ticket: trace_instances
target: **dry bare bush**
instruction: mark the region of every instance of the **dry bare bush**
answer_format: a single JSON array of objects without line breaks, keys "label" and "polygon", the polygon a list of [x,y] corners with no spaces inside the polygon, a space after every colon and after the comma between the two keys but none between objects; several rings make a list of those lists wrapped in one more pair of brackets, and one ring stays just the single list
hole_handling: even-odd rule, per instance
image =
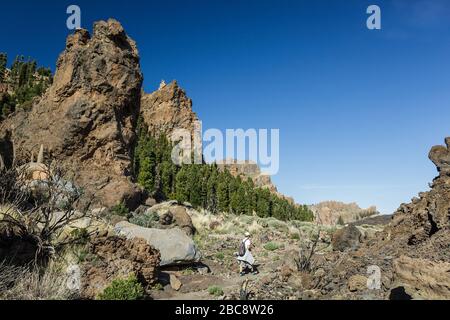
[{"label": "dry bare bush", "polygon": [[45,263],[50,257],[59,252],[67,245],[75,243],[79,240],[77,236],[67,238],[63,241],[61,235],[66,227],[87,216],[90,201],[80,208],[81,204],[82,191],[66,178],[63,171],[55,166],[50,168],[38,163],[37,179],[33,171],[30,177],[30,168],[27,164],[16,168],[4,169],[0,176],[0,230],[7,237],[12,237],[31,244],[35,247],[35,255],[34,262],[39,263]]},{"label": "dry bare bush", "polygon": [[75,292],[69,289],[67,285],[67,275],[52,264],[45,269],[39,269],[32,265],[20,266],[16,266],[1,262],[0,265],[0,299],[5,300],[64,300],[77,298]]},{"label": "dry bare bush", "polygon": [[314,257],[316,253],[317,247],[320,237],[320,228],[318,228],[318,231],[311,241],[307,241],[301,242],[299,252],[299,256],[294,259],[297,266],[297,271],[306,272],[312,272],[317,268],[314,264]]}]

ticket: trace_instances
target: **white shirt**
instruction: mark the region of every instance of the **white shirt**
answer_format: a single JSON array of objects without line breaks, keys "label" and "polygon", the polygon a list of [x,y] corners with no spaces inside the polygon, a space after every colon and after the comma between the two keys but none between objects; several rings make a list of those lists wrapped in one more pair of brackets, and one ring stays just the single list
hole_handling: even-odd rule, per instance
[{"label": "white shirt", "polygon": [[250,249],[251,244],[251,240],[249,238],[245,238],[243,241],[246,249],[246,251]]}]

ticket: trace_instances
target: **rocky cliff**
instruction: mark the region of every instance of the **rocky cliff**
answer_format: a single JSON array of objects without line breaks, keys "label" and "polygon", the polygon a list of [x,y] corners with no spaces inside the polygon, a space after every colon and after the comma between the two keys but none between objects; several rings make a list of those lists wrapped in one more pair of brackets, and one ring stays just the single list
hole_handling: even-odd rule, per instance
[{"label": "rocky cliff", "polygon": [[344,255],[340,254],[330,259],[329,270],[326,270],[327,276],[334,285],[329,285],[325,290],[331,296],[349,297],[346,285],[342,286],[336,284],[346,284],[348,280],[355,276],[366,275],[368,267],[374,265],[380,268],[382,285],[381,290],[369,290],[365,287],[355,294],[360,298],[421,299],[450,299],[450,160],[450,138],[446,138],[446,146],[436,146],[431,149],[429,157],[436,165],[440,175],[432,182],[430,191],[421,193],[408,204],[402,204],[395,213],[392,221],[380,234],[366,242],[357,250]]},{"label": "rocky cliff", "polygon": [[[136,202],[140,191],[130,182],[132,151],[132,147],[135,140],[135,128],[139,111],[142,80],[138,51],[135,43],[125,32],[119,22],[111,19],[95,23],[92,37],[87,30],[78,30],[67,38],[66,47],[58,60],[53,84],[41,99],[33,105],[31,112],[18,112],[0,125],[0,134],[4,145],[13,145],[16,159],[29,159],[31,154],[37,153],[40,144],[44,145],[47,161],[56,161],[74,173],[76,182],[85,189],[88,194],[94,194],[102,205],[111,206],[123,201]],[[10,162],[12,154],[3,154],[4,162]]]},{"label": "rocky cliff", "polygon": [[326,201],[309,207],[314,213],[316,222],[324,225],[328,225],[345,224],[354,222],[359,221],[368,217],[375,216],[379,214],[375,206],[365,209],[360,208],[356,203],[352,203],[348,204],[340,202],[334,201]]},{"label": "rocky cliff", "polygon": [[408,254],[412,257],[426,258],[435,261],[441,260],[450,262],[450,138],[446,138],[446,147],[442,146],[436,146],[431,149],[429,156],[430,160],[436,165],[439,172],[439,176],[435,178],[431,185],[431,191],[421,193],[408,204],[402,204],[398,210],[394,215],[394,219],[390,226],[386,231],[388,239],[393,239],[406,250],[412,251]]},{"label": "rocky cliff", "polygon": [[217,163],[219,169],[224,170],[228,170],[233,176],[237,177],[241,177],[242,179],[246,179],[250,178],[253,182],[255,186],[263,189],[267,189],[273,194],[277,195],[279,198],[287,200],[290,204],[295,204],[294,198],[286,196],[278,191],[277,187],[273,183],[270,175],[265,174],[261,172],[259,165],[254,162],[246,160],[247,161],[240,161],[231,159],[233,160],[225,160]]},{"label": "rocky cliff", "polygon": [[180,87],[176,81],[167,84],[163,81],[157,91],[149,94],[143,94],[141,101],[141,115],[144,122],[148,127],[150,133],[154,135],[165,134],[170,138],[171,133],[176,129],[186,129],[192,132],[194,129],[194,122],[199,119],[192,109],[192,100],[187,96],[185,91]]},{"label": "rocky cliff", "polygon": [[277,188],[272,182],[270,176],[262,173],[259,166],[255,162],[249,161],[225,160],[227,161],[218,162],[218,167],[222,170],[226,169],[235,177],[239,176],[243,178],[251,178],[257,187],[266,188],[275,193],[277,192]]}]

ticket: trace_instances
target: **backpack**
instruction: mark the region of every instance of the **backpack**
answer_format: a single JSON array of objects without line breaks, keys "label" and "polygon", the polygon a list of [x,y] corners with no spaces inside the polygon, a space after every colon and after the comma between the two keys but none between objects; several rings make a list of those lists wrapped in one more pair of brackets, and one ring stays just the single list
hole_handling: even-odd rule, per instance
[{"label": "backpack", "polygon": [[239,252],[238,253],[240,257],[243,257],[244,256],[246,252],[246,248],[245,243],[247,239],[243,239],[245,240],[241,241],[239,248]]}]

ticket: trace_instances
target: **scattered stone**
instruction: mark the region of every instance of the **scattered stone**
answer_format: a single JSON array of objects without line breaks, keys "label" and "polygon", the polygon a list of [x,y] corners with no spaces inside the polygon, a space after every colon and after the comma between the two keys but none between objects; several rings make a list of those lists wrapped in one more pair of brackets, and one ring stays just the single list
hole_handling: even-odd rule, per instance
[{"label": "scattered stone", "polygon": [[145,201],[145,205],[149,207],[151,207],[157,204],[157,201],[155,199],[151,198],[147,198]]},{"label": "scattered stone", "polygon": [[368,281],[367,277],[360,275],[353,275],[355,276],[351,276],[348,282],[348,288],[350,292],[362,291],[367,289],[367,281]]},{"label": "scattered stone", "polygon": [[180,280],[173,274],[170,274],[170,284],[171,288],[175,290],[175,291],[179,291],[182,286],[182,284]]},{"label": "scattered stone", "polygon": [[276,276],[274,273],[269,273],[271,274],[265,275],[265,276],[261,278],[261,283],[265,285],[269,285],[270,284],[275,280]]},{"label": "scattered stone", "polygon": [[284,265],[281,267],[280,274],[282,281],[287,281],[292,274],[293,270],[288,266],[286,265]]},{"label": "scattered stone", "polygon": [[209,268],[207,267],[201,267],[197,268],[198,273],[202,275],[207,275],[209,272]]},{"label": "scattered stone", "polygon": [[145,212],[150,208],[146,205],[140,205],[135,211],[134,209],[134,213],[137,215],[141,215],[146,213]]},{"label": "scattered stone", "polygon": [[159,222],[163,225],[168,226],[166,225],[171,225],[173,221],[173,216],[171,212],[167,212],[159,217]]},{"label": "scattered stone", "polygon": [[168,201],[156,205],[146,210],[145,214],[150,215],[154,214],[158,216],[160,221],[161,225],[166,226],[174,224],[184,231],[188,236],[192,236],[195,232],[195,229],[193,225],[192,220],[190,216],[187,211],[186,207],[179,205],[177,201]]},{"label": "scattered stone", "polygon": [[348,250],[354,250],[358,248],[361,241],[361,233],[355,225],[351,225],[340,229],[335,232],[332,237],[332,244],[333,250],[342,252]]}]

